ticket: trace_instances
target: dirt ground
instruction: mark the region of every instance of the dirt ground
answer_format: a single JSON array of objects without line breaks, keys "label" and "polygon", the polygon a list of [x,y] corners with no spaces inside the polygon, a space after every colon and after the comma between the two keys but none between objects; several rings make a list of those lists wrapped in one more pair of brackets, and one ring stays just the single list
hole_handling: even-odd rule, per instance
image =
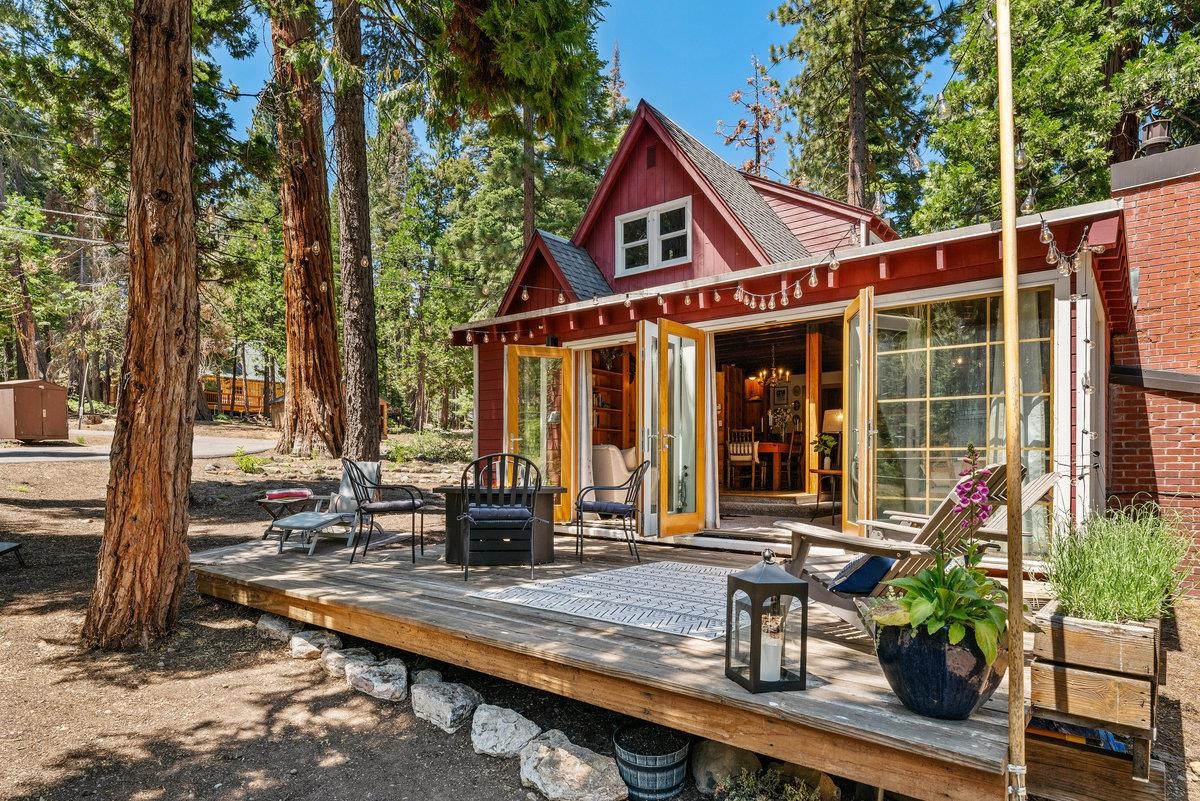
[{"label": "dirt ground", "polygon": [[[364,696],[329,678],[314,662],[289,659],[281,644],[264,641],[254,631],[255,611],[198,596],[190,585],[183,601],[178,628],[165,644],[146,653],[105,655],[81,651],[77,640],[93,577],[102,524],[107,466],[104,462],[0,464],[0,539],[22,540],[29,569],[20,570],[10,557],[0,562],[0,799],[42,800],[89,799],[252,801],[386,799],[390,801],[522,801],[531,795],[519,783],[516,762],[475,755],[466,729],[450,736],[413,716],[407,703],[391,704]],[[194,466],[191,541],[193,551],[247,540],[262,533],[264,515],[252,502],[267,487],[300,485],[325,493],[335,490],[340,468],[334,460],[276,458],[258,476],[239,473],[230,459],[198,460]],[[1188,601],[1167,629],[1169,680],[1163,694],[1156,756],[1168,763],[1169,800],[1200,799],[1200,745],[1197,700],[1200,696],[1200,605]],[[515,708],[546,728],[562,728],[574,742],[611,754],[608,738],[620,717],[601,710],[407,654],[410,671],[433,666],[481,691],[487,701]],[[429,487],[458,475],[453,465],[416,464],[399,467],[386,463],[385,478]],[[699,797],[688,788],[682,801]]]}]

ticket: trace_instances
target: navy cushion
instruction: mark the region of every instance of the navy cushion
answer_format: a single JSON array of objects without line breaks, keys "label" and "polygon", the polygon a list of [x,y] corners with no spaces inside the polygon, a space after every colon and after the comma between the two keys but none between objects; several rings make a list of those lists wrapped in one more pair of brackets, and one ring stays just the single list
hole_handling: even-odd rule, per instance
[{"label": "navy cushion", "polygon": [[361,509],[368,513],[375,514],[393,512],[409,512],[420,508],[424,505],[424,501],[408,498],[381,501],[373,501],[362,505]]},{"label": "navy cushion", "polygon": [[469,504],[466,513],[474,522],[510,522],[523,523],[533,518],[532,512],[526,507],[511,505],[497,505]]},{"label": "navy cushion", "polygon": [[867,594],[872,592],[894,564],[896,560],[890,557],[875,555],[862,555],[852,560],[840,570],[829,586],[831,590],[848,594]]},{"label": "navy cushion", "polygon": [[620,516],[631,516],[634,510],[632,505],[626,503],[613,501],[585,500],[578,503],[579,511],[583,513],[589,513],[606,514]]}]

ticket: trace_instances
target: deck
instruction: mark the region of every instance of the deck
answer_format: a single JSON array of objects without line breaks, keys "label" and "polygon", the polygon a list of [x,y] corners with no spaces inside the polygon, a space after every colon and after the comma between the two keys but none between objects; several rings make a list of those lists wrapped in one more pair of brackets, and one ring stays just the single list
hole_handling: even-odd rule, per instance
[{"label": "deck", "polygon": [[[1006,699],[1002,690],[969,722],[943,722],[920,717],[905,710],[890,692],[873,655],[870,642],[851,633],[831,615],[814,604],[809,639],[809,691],[751,695],[723,675],[723,640],[705,641],[469,596],[480,589],[529,581],[527,568],[475,568],[469,583],[463,583],[460,569],[439,561],[440,548],[432,548],[412,566],[406,545],[371,553],[368,560],[349,564],[344,551],[327,546],[311,558],[298,550],[277,555],[275,542],[253,542],[193,555],[199,592],[398,648],[839,775],[919,799],[1002,799],[1007,746]],[[537,580],[633,565],[622,544],[589,540],[583,565],[571,558],[572,544],[560,538],[558,562],[538,568]],[[751,565],[754,556],[643,544],[643,559],[735,566]]]}]

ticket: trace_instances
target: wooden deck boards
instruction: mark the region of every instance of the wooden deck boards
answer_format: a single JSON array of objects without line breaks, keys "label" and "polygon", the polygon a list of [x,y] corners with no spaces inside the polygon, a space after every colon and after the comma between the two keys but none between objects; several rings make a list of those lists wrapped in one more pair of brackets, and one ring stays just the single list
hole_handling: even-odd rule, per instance
[{"label": "wooden deck boards", "polygon": [[[272,542],[254,542],[193,555],[199,591],[323,626],[734,744],[919,798],[972,799],[1002,797],[1007,738],[1004,695],[999,694],[970,722],[942,722],[916,716],[903,708],[889,690],[867,642],[854,639],[835,618],[814,605],[809,640],[810,689],[806,692],[751,695],[723,676],[723,641],[709,642],[473,597],[475,590],[529,581],[525,568],[479,568],[465,584],[458,568],[441,563],[433,549],[413,567],[405,550],[373,552],[367,560],[350,565],[341,549],[322,552],[311,558],[294,551],[278,555]],[[589,541],[584,565],[562,555],[555,564],[537,568],[537,580],[631,565],[623,546]],[[752,564],[753,557],[644,545],[643,558],[738,566]]]}]

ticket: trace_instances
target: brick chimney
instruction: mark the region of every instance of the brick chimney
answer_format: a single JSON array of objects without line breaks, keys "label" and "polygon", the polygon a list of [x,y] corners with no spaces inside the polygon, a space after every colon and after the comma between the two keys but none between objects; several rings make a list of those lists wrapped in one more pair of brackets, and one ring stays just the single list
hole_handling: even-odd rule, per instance
[{"label": "brick chimney", "polygon": [[1127,253],[1134,304],[1130,330],[1112,339],[1109,403],[1109,492],[1121,502],[1153,499],[1180,512],[1190,523],[1193,536],[1200,540],[1200,240],[1200,145],[1164,152],[1112,165],[1111,178],[1112,195],[1123,200]]}]

